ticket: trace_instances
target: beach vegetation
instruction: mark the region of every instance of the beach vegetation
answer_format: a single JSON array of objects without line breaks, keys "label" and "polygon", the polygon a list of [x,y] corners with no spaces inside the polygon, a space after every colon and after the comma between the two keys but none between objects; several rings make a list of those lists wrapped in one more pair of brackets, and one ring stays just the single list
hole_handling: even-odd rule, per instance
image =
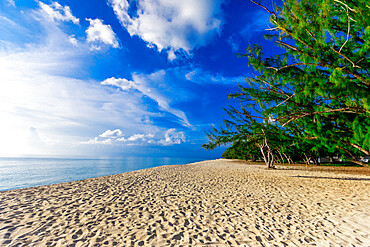
[{"label": "beach vegetation", "polygon": [[230,98],[239,101],[239,107],[230,106],[226,108],[227,118],[224,122],[224,126],[218,129],[214,127],[208,134],[209,142],[202,146],[208,150],[220,145],[232,144],[225,152],[224,157],[254,159],[251,157],[262,157],[268,167],[272,167],[274,162],[291,162],[302,161],[308,164],[317,164],[320,156],[340,156],[341,160],[364,166],[369,165],[359,156],[370,156],[370,5],[367,0],[325,0],[321,1],[299,0],[284,0],[282,5],[270,9],[259,2],[249,0],[269,12],[272,27],[268,29],[269,33],[266,37],[283,51],[279,54],[270,56],[264,53],[263,47],[257,44],[250,45],[240,57],[247,58],[248,64],[256,71],[254,76],[245,78],[245,82],[240,84],[237,92],[230,94]]}]

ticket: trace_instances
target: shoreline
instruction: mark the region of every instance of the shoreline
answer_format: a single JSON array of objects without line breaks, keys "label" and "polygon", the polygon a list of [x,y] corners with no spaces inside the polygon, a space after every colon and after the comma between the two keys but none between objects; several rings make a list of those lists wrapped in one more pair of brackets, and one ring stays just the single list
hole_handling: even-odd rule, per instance
[{"label": "shoreline", "polygon": [[70,182],[103,176],[118,174],[135,170],[139,170],[153,167],[161,165],[180,164],[186,164],[203,160],[198,158],[158,157],[141,157],[123,157],[119,159],[56,159],[4,158],[0,158],[0,191],[10,190],[62,183]]},{"label": "shoreline", "polygon": [[365,224],[370,221],[370,203],[368,189],[370,182],[370,176],[326,171],[313,171],[277,165],[279,169],[267,170],[261,165],[252,165],[242,161],[219,159],[182,165],[169,165],[156,167],[119,174],[64,183],[4,191],[0,191],[0,245],[11,246],[66,246],[70,244],[77,246],[126,246],[201,245],[222,246],[227,245],[240,246],[283,245],[348,245],[363,246],[370,245],[370,227]]},{"label": "shoreline", "polygon": [[[339,166],[337,167],[333,166],[329,166],[311,165],[307,167],[305,164],[287,164],[289,163],[281,164],[275,164],[277,170],[283,170],[290,169],[300,171],[325,172],[336,174],[342,174],[357,175],[370,176],[370,168],[364,167],[353,167]],[[8,191],[21,190],[34,188],[46,186],[50,186],[69,183],[77,182],[86,180],[102,178],[112,176],[133,172],[146,170],[154,168],[172,166],[184,166],[213,161],[220,162],[218,161],[233,162],[248,165],[259,166],[263,169],[265,165],[264,162],[254,162],[242,160],[235,159],[231,159],[219,158],[220,159],[205,160],[184,164],[161,165],[157,166],[124,172],[107,175],[100,176],[96,177],[93,177],[71,181],[41,185],[33,186],[29,187],[12,189],[0,190],[0,193]]]}]

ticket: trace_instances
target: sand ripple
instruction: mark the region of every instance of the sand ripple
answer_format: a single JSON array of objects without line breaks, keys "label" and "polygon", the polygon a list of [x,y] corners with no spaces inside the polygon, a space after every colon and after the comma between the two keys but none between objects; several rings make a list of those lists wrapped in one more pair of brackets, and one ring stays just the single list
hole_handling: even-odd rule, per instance
[{"label": "sand ripple", "polygon": [[370,176],[339,174],[288,169],[268,170],[261,166],[249,165],[243,162],[218,160],[191,164],[184,166],[167,166],[69,183],[0,192],[0,245],[5,246],[178,246],[347,246],[370,246],[370,205],[368,189],[370,184]]}]

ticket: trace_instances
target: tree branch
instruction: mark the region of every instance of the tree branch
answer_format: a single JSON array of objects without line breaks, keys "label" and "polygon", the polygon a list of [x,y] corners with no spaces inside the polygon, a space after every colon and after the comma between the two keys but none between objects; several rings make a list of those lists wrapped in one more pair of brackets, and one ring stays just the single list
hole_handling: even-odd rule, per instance
[{"label": "tree branch", "polygon": [[[364,86],[368,87],[368,90],[370,90],[370,81],[357,72],[353,72],[348,69],[349,68],[341,68],[344,72],[353,76],[357,79],[361,81],[364,85]],[[317,60],[318,59],[309,54],[304,52],[293,46],[281,41],[276,41],[277,43],[290,49],[294,51],[296,51],[300,53],[300,54],[304,54],[313,59],[313,60]],[[356,67],[361,68],[361,67],[356,65],[353,61],[341,53],[340,53],[333,48],[331,46],[331,49],[339,55],[344,57],[344,58],[352,63],[353,67]],[[335,69],[335,67],[323,61],[321,61],[320,64],[320,66],[324,66],[331,69]],[[363,61],[361,60],[360,60],[358,61]]]},{"label": "tree branch", "polygon": [[360,146],[356,144],[352,143],[348,141],[348,142],[345,143],[361,151],[367,155],[369,155],[370,157],[370,152],[364,149]]},{"label": "tree branch", "polygon": [[255,0],[250,0],[250,1],[266,10],[269,14],[273,15],[275,19],[275,23],[277,19],[277,16],[275,12],[269,10],[268,8],[261,4],[254,1]]},{"label": "tree branch", "polygon": [[[338,109],[334,109],[330,110],[317,112],[305,113],[302,114],[300,113],[293,113],[288,115],[290,116],[283,117],[276,119],[278,121],[284,119],[289,119],[287,122],[282,125],[284,127],[289,123],[295,120],[308,116],[320,114],[327,113],[336,112],[340,112],[349,113],[360,114],[357,112],[351,111],[352,108],[348,107],[346,108]],[[291,118],[292,115],[296,115],[294,114],[299,114],[301,115],[296,116]]]},{"label": "tree branch", "polygon": [[351,11],[356,13],[357,11],[356,10],[351,8],[346,4],[338,0],[334,0],[334,1],[343,5],[346,6],[347,9],[351,10]]},{"label": "tree branch", "polygon": [[[286,97],[290,96],[281,89],[280,88],[273,85],[265,80],[259,79],[261,81],[266,84],[275,89],[275,90],[269,89],[269,90],[281,95],[288,96]],[[280,93],[276,91],[277,90],[281,92]]]},{"label": "tree branch", "polygon": [[288,101],[293,97],[294,97],[295,93],[293,94],[286,99],[282,102],[281,102],[277,105],[271,108],[272,109],[277,107],[283,104]]},{"label": "tree branch", "polygon": [[346,40],[343,44],[339,50],[339,54],[343,48],[348,41],[349,40],[350,26],[350,21],[349,12],[349,8],[347,4],[346,6],[346,10],[348,21],[348,28]]},{"label": "tree branch", "polygon": [[233,109],[239,114],[253,118],[257,118],[261,119],[268,120],[268,118],[256,116],[253,116],[249,114],[241,112],[236,109]]},{"label": "tree branch", "polygon": [[344,58],[350,62],[354,68],[358,68],[362,69],[363,68],[359,66],[349,58],[343,54],[339,51],[336,51],[332,46],[331,49],[332,50],[336,53]]},{"label": "tree branch", "polygon": [[321,66],[321,64],[309,63],[294,63],[296,64],[292,64],[284,66],[279,68],[272,67],[268,67],[266,68],[273,69],[278,72],[279,71],[283,69],[285,69],[291,67],[302,65],[308,65]]}]

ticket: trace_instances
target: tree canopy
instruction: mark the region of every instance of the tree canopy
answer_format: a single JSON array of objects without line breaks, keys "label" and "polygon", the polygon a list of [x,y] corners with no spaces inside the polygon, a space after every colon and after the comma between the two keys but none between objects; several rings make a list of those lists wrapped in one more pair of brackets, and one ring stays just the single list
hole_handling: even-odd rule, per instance
[{"label": "tree canopy", "polygon": [[300,0],[284,0],[282,6],[277,6],[272,10],[258,2],[251,0],[269,13],[272,27],[266,37],[285,51],[280,54],[266,57],[262,47],[256,44],[250,45],[242,56],[248,58],[248,63],[256,72],[256,76],[247,78],[245,84],[239,86],[239,90],[229,96],[240,101],[240,108],[229,107],[226,111],[229,117],[225,122],[225,126],[219,130],[215,129],[209,133],[209,143],[204,145],[205,148],[211,149],[218,145],[232,143],[226,154],[233,153],[251,155],[259,147],[266,144],[270,151],[260,149],[263,157],[268,153],[283,160],[285,155],[288,162],[293,152],[307,162],[316,160],[319,156],[336,154],[347,160],[358,164],[367,165],[357,157],[370,154],[370,25],[370,5],[367,0],[324,0],[320,1]]}]

